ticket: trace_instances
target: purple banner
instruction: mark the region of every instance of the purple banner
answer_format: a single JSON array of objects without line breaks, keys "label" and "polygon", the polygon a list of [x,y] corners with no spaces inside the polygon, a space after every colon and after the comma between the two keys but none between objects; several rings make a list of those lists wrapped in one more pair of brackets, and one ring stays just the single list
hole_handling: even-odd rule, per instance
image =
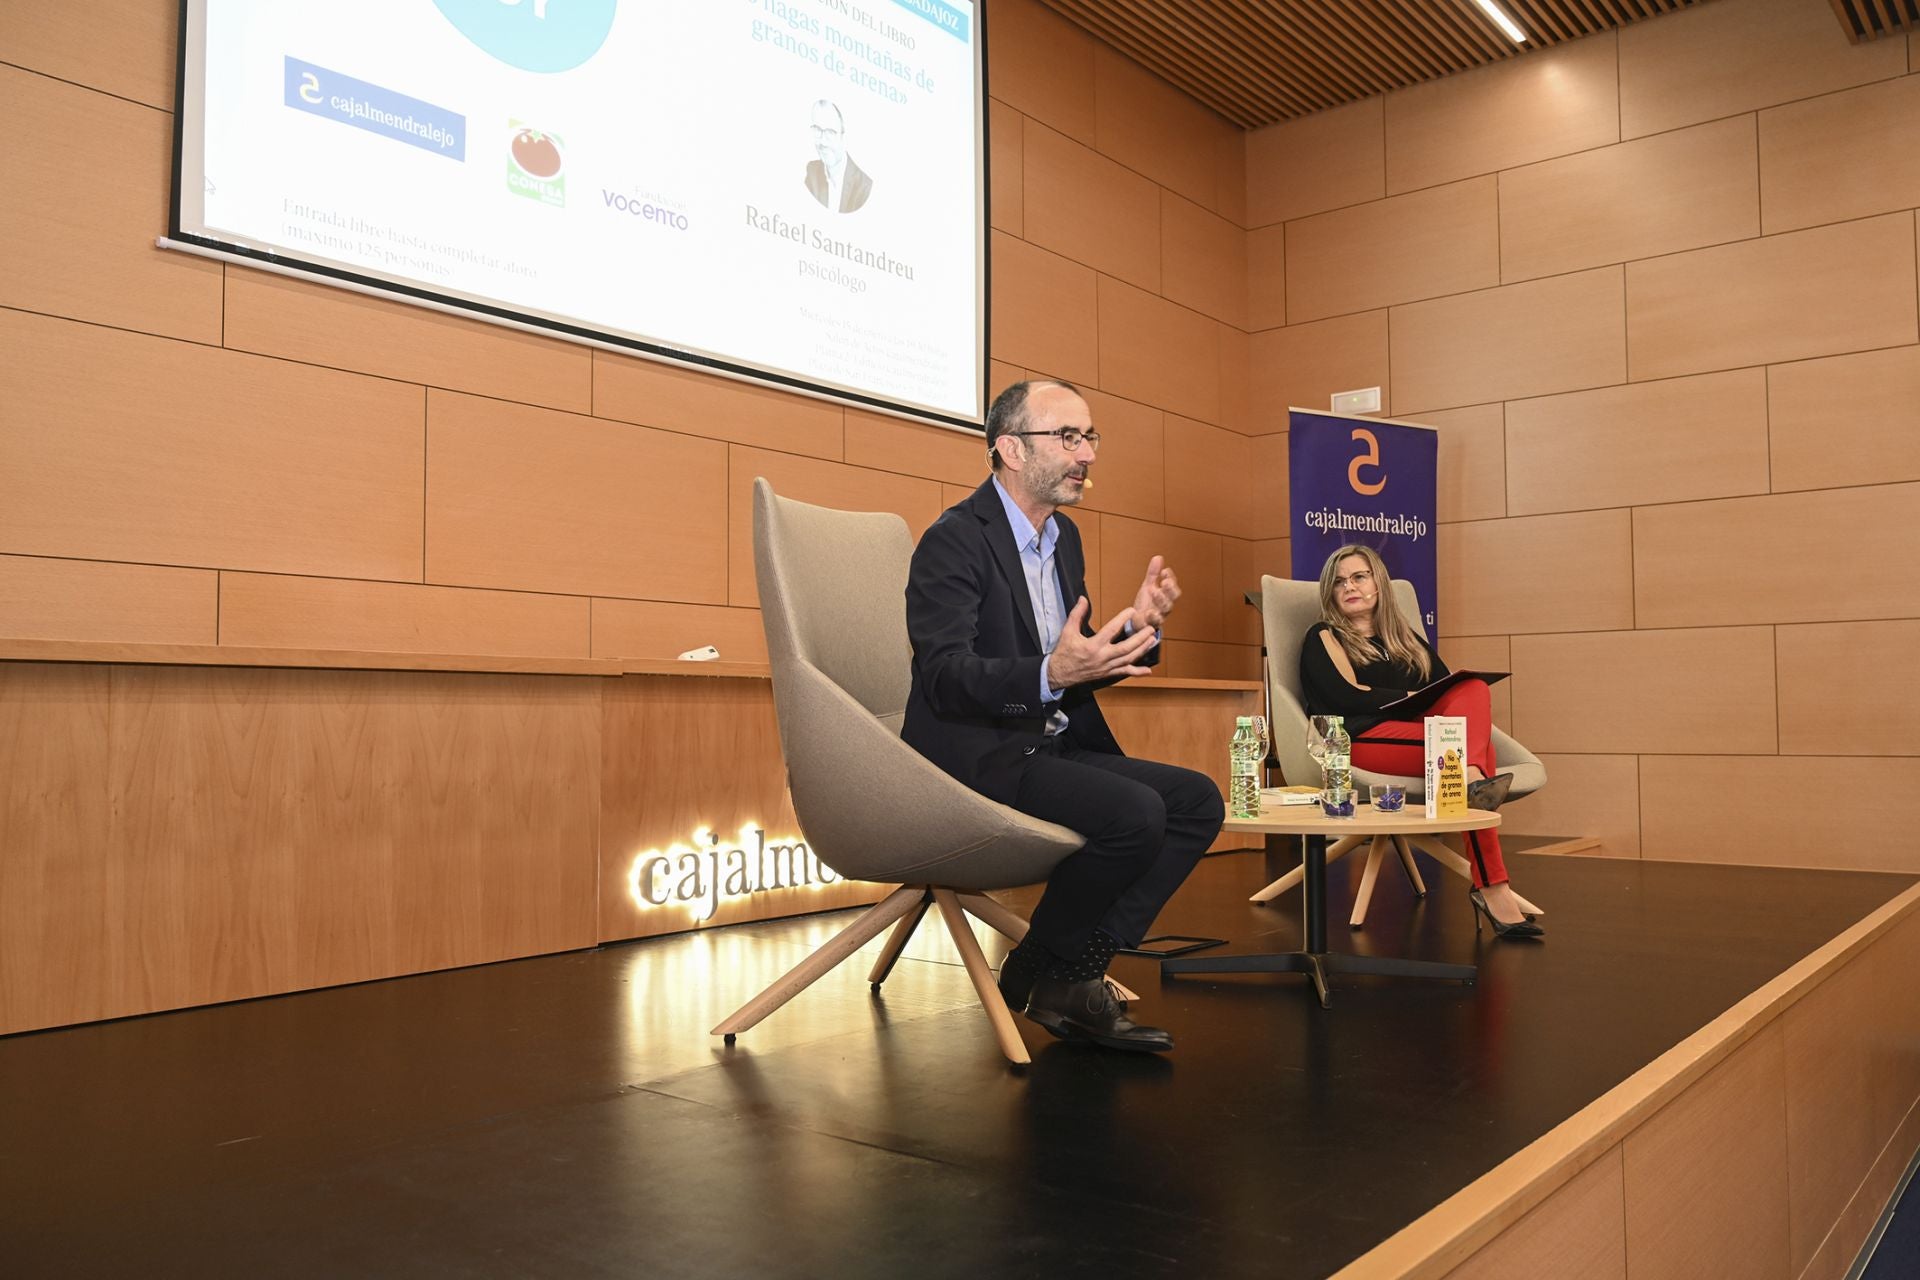
[{"label": "purple banner", "polygon": [[1416,589],[1428,635],[1438,641],[1435,543],[1437,499],[1437,432],[1432,428],[1383,420],[1291,409],[1289,419],[1291,577],[1316,582],[1328,555],[1347,543],[1365,544],[1379,552],[1393,577],[1407,579]]}]

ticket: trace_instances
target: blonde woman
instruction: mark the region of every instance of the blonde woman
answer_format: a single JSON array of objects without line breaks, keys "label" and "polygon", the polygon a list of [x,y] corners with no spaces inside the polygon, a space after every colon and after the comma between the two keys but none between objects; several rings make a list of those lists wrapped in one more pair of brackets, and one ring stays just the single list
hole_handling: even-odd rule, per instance
[{"label": "blonde woman", "polygon": [[[1424,715],[1462,716],[1466,721],[1471,805],[1479,809],[1498,809],[1512,775],[1494,775],[1489,687],[1481,680],[1463,680],[1415,718],[1400,720],[1380,708],[1450,672],[1396,606],[1386,565],[1372,548],[1352,543],[1333,552],[1319,576],[1322,620],[1311,627],[1302,647],[1300,676],[1307,713],[1341,715],[1352,739],[1352,764],[1370,772],[1417,777],[1424,772]],[[1510,885],[1495,830],[1470,834],[1473,906],[1501,938],[1538,938],[1545,932],[1525,914]]]}]

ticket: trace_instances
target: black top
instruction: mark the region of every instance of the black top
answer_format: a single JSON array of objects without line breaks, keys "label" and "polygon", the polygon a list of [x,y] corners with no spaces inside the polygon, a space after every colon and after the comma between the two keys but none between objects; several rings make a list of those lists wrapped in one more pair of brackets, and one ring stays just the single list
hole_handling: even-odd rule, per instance
[{"label": "black top", "polygon": [[1450,673],[1448,667],[1422,638],[1432,661],[1432,672],[1423,679],[1416,670],[1389,657],[1379,638],[1371,640],[1378,657],[1374,661],[1356,666],[1357,680],[1370,687],[1364,690],[1349,682],[1336,666],[1321,636],[1331,630],[1326,623],[1315,623],[1307,633],[1301,650],[1300,677],[1304,703],[1308,715],[1342,715],[1349,735],[1354,737],[1393,716],[1378,714],[1379,707]]}]

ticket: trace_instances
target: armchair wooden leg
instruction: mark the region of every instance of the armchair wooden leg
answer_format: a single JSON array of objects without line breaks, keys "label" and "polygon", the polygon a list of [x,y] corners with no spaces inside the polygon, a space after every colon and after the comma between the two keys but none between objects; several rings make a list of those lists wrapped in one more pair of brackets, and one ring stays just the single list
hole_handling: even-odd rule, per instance
[{"label": "armchair wooden leg", "polygon": [[1471,882],[1472,874],[1470,866],[1463,855],[1433,837],[1415,835],[1407,837],[1410,842],[1449,870]]},{"label": "armchair wooden leg", "polygon": [[1003,1054],[1015,1065],[1028,1065],[1031,1060],[1015,1026],[1012,1015],[998,989],[996,980],[973,933],[959,899],[952,890],[935,888],[932,892],[981,1002],[986,1011]]},{"label": "armchair wooden leg", "polygon": [[1023,940],[1029,928],[1028,921],[984,893],[956,892],[957,900],[964,909],[1016,944]]},{"label": "armchair wooden leg", "polygon": [[1514,896],[1516,902],[1524,913],[1533,916],[1543,916],[1546,912],[1516,892]]},{"label": "armchair wooden leg", "polygon": [[1404,838],[1396,836],[1392,838],[1393,844],[1402,865],[1410,881],[1416,898],[1424,898],[1427,891],[1424,882],[1412,853]]},{"label": "armchair wooden leg", "polygon": [[931,895],[924,893],[917,907],[900,918],[869,975],[869,982],[876,992],[890,974],[899,957],[931,904]]},{"label": "armchair wooden leg", "polygon": [[[1011,911],[983,893],[961,893],[956,891],[954,895],[968,914],[977,918],[981,923],[1005,936],[1008,940],[1016,943],[1027,936],[1027,923],[1017,911]],[[1137,1000],[1141,998],[1114,981],[1113,988],[1123,1000]]]},{"label": "armchair wooden leg", "polygon": [[724,1036],[730,1044],[734,1036],[752,1027],[827,973],[924,899],[925,886],[904,886],[897,889],[757,996],[712,1030],[711,1034]]},{"label": "armchair wooden leg", "polygon": [[1360,884],[1356,893],[1349,926],[1356,929],[1362,926],[1380,866],[1384,858],[1390,838],[1376,834],[1370,843]]},{"label": "armchair wooden leg", "polygon": [[[1296,867],[1249,897],[1250,902],[1268,902],[1300,884],[1304,874],[1304,867]],[[1326,860],[1328,864],[1359,846],[1364,838],[1357,836],[1347,836],[1331,844],[1326,851]]]}]

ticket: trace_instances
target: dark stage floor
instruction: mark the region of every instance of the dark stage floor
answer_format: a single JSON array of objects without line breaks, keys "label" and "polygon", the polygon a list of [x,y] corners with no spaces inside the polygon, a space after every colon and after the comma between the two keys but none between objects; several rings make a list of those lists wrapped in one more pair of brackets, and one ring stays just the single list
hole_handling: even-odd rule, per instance
[{"label": "dark stage floor", "polygon": [[[1150,962],[1123,959],[1115,973],[1144,996],[1141,1017],[1173,1029],[1180,1047],[1167,1058],[1114,1055],[1057,1043],[1023,1021],[1036,1061],[1023,1075],[1007,1068],[946,939],[927,926],[876,1001],[856,960],[725,1050],[704,1032],[851,916],[817,917],[0,1040],[0,1274],[41,1275],[1034,1276],[1323,1277],[1478,1176],[1902,889],[1912,877],[1515,855],[1516,884],[1549,910],[1545,945],[1476,943],[1462,885],[1429,865],[1433,897],[1419,907],[1387,867],[1364,933],[1344,928],[1348,869],[1332,869],[1333,947],[1481,963],[1478,985],[1344,978],[1323,1012],[1298,977],[1160,980]],[[1168,931],[1231,936],[1242,951],[1298,945],[1298,893],[1262,908],[1243,901],[1266,877],[1261,854],[1206,861],[1161,922]]]}]

